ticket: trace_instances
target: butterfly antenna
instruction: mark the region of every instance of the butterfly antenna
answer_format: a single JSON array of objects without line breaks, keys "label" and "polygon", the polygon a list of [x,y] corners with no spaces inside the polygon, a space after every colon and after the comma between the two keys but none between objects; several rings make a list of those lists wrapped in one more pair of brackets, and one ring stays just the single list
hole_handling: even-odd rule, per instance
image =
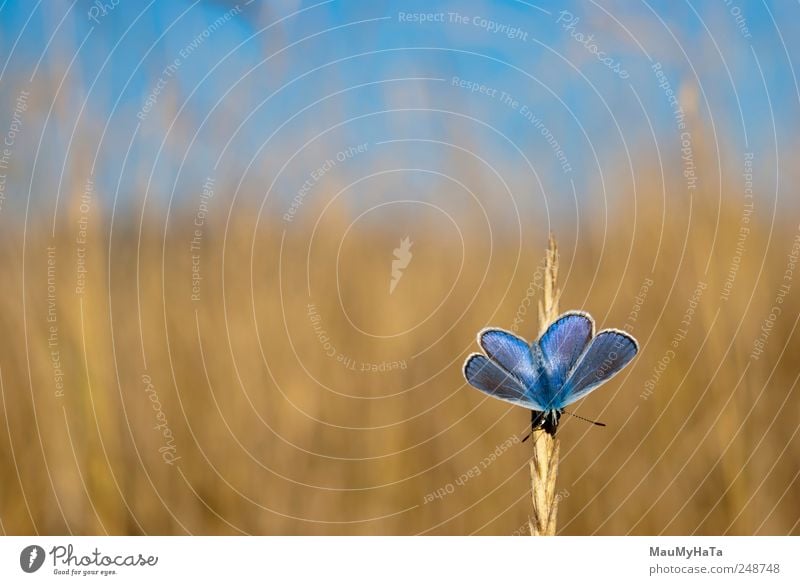
[{"label": "butterfly antenna", "polygon": [[606,425],[607,424],[601,422],[592,420],[567,411],[563,411],[563,414],[567,414],[571,416],[579,419],[593,424],[597,426],[605,427]]}]

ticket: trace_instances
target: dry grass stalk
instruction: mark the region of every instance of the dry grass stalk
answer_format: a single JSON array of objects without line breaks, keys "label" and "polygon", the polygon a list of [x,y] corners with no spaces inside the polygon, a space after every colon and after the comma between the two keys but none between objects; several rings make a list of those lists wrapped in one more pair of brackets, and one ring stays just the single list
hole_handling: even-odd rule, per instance
[{"label": "dry grass stalk", "polygon": [[[531,536],[551,536],[556,534],[556,523],[558,502],[556,496],[556,485],[559,457],[559,443],[553,436],[543,430],[536,430],[532,435],[534,450],[530,465],[532,484],[532,492],[533,514],[529,521]],[[540,336],[557,317],[560,291],[557,287],[558,265],[557,245],[552,234],[548,242],[548,247],[546,255],[543,296],[539,303],[539,326]]]},{"label": "dry grass stalk", "polygon": [[543,296],[538,306],[539,335],[543,334],[547,328],[559,315],[559,299],[561,292],[557,287],[558,269],[558,251],[555,239],[552,234],[549,237],[545,261],[545,270],[543,286]]}]

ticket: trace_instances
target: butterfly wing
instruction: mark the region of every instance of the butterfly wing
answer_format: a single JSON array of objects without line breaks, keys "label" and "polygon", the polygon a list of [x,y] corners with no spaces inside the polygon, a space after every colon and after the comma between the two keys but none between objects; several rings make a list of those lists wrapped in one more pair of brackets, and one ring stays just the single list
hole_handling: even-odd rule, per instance
[{"label": "butterfly wing", "polygon": [[530,388],[536,385],[543,372],[541,356],[538,352],[534,353],[526,341],[505,330],[492,328],[482,330],[478,335],[478,342],[488,357],[521,381],[524,387]]},{"label": "butterfly wing", "polygon": [[543,356],[550,387],[557,390],[563,386],[569,373],[573,369],[579,358],[586,349],[594,334],[594,321],[587,313],[577,312],[569,312],[563,314],[549,326],[538,342]]},{"label": "butterfly wing", "polygon": [[560,409],[580,399],[611,378],[626,366],[638,352],[638,344],[634,338],[625,332],[617,330],[603,330],[595,336],[568,376],[566,381],[554,399],[555,407]]},{"label": "butterfly wing", "polygon": [[464,376],[471,385],[489,395],[504,401],[533,410],[542,410],[541,406],[533,397],[521,380],[490,359],[481,354],[471,354],[464,363]]}]

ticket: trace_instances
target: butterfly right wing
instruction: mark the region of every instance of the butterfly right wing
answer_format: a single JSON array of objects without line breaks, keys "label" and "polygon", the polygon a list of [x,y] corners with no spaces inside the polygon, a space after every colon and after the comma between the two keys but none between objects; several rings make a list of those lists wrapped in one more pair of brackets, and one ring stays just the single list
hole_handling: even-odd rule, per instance
[{"label": "butterfly right wing", "polygon": [[628,364],[635,356],[639,349],[636,339],[624,331],[611,329],[602,331],[595,336],[575,367],[570,373],[566,381],[554,401],[557,408],[562,408],[578,400],[589,393],[614,376]]},{"label": "butterfly right wing", "polygon": [[472,354],[466,360],[464,366],[464,376],[471,385],[483,392],[491,396],[507,402],[533,410],[544,410],[540,404],[519,378],[510,373],[494,361],[481,354]]},{"label": "butterfly right wing", "polygon": [[589,344],[594,334],[594,321],[587,313],[572,311],[563,314],[552,323],[538,341],[545,363],[550,387],[557,390],[563,386],[569,374]]}]

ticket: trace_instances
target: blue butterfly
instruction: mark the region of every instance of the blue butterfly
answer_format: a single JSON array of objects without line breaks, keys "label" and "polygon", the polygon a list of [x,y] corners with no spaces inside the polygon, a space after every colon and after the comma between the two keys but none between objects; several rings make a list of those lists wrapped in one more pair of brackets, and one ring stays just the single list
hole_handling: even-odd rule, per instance
[{"label": "blue butterfly", "polygon": [[595,334],[595,322],[587,312],[571,311],[559,316],[538,340],[529,345],[526,341],[507,331],[495,328],[482,329],[477,336],[478,343],[486,355],[476,353],[469,356],[464,364],[464,376],[471,385],[490,396],[530,409],[532,413],[532,430],[542,428],[553,436],[564,408],[582,398],[618,373],[634,358],[638,351],[638,344],[635,338],[621,330],[607,329]]}]

